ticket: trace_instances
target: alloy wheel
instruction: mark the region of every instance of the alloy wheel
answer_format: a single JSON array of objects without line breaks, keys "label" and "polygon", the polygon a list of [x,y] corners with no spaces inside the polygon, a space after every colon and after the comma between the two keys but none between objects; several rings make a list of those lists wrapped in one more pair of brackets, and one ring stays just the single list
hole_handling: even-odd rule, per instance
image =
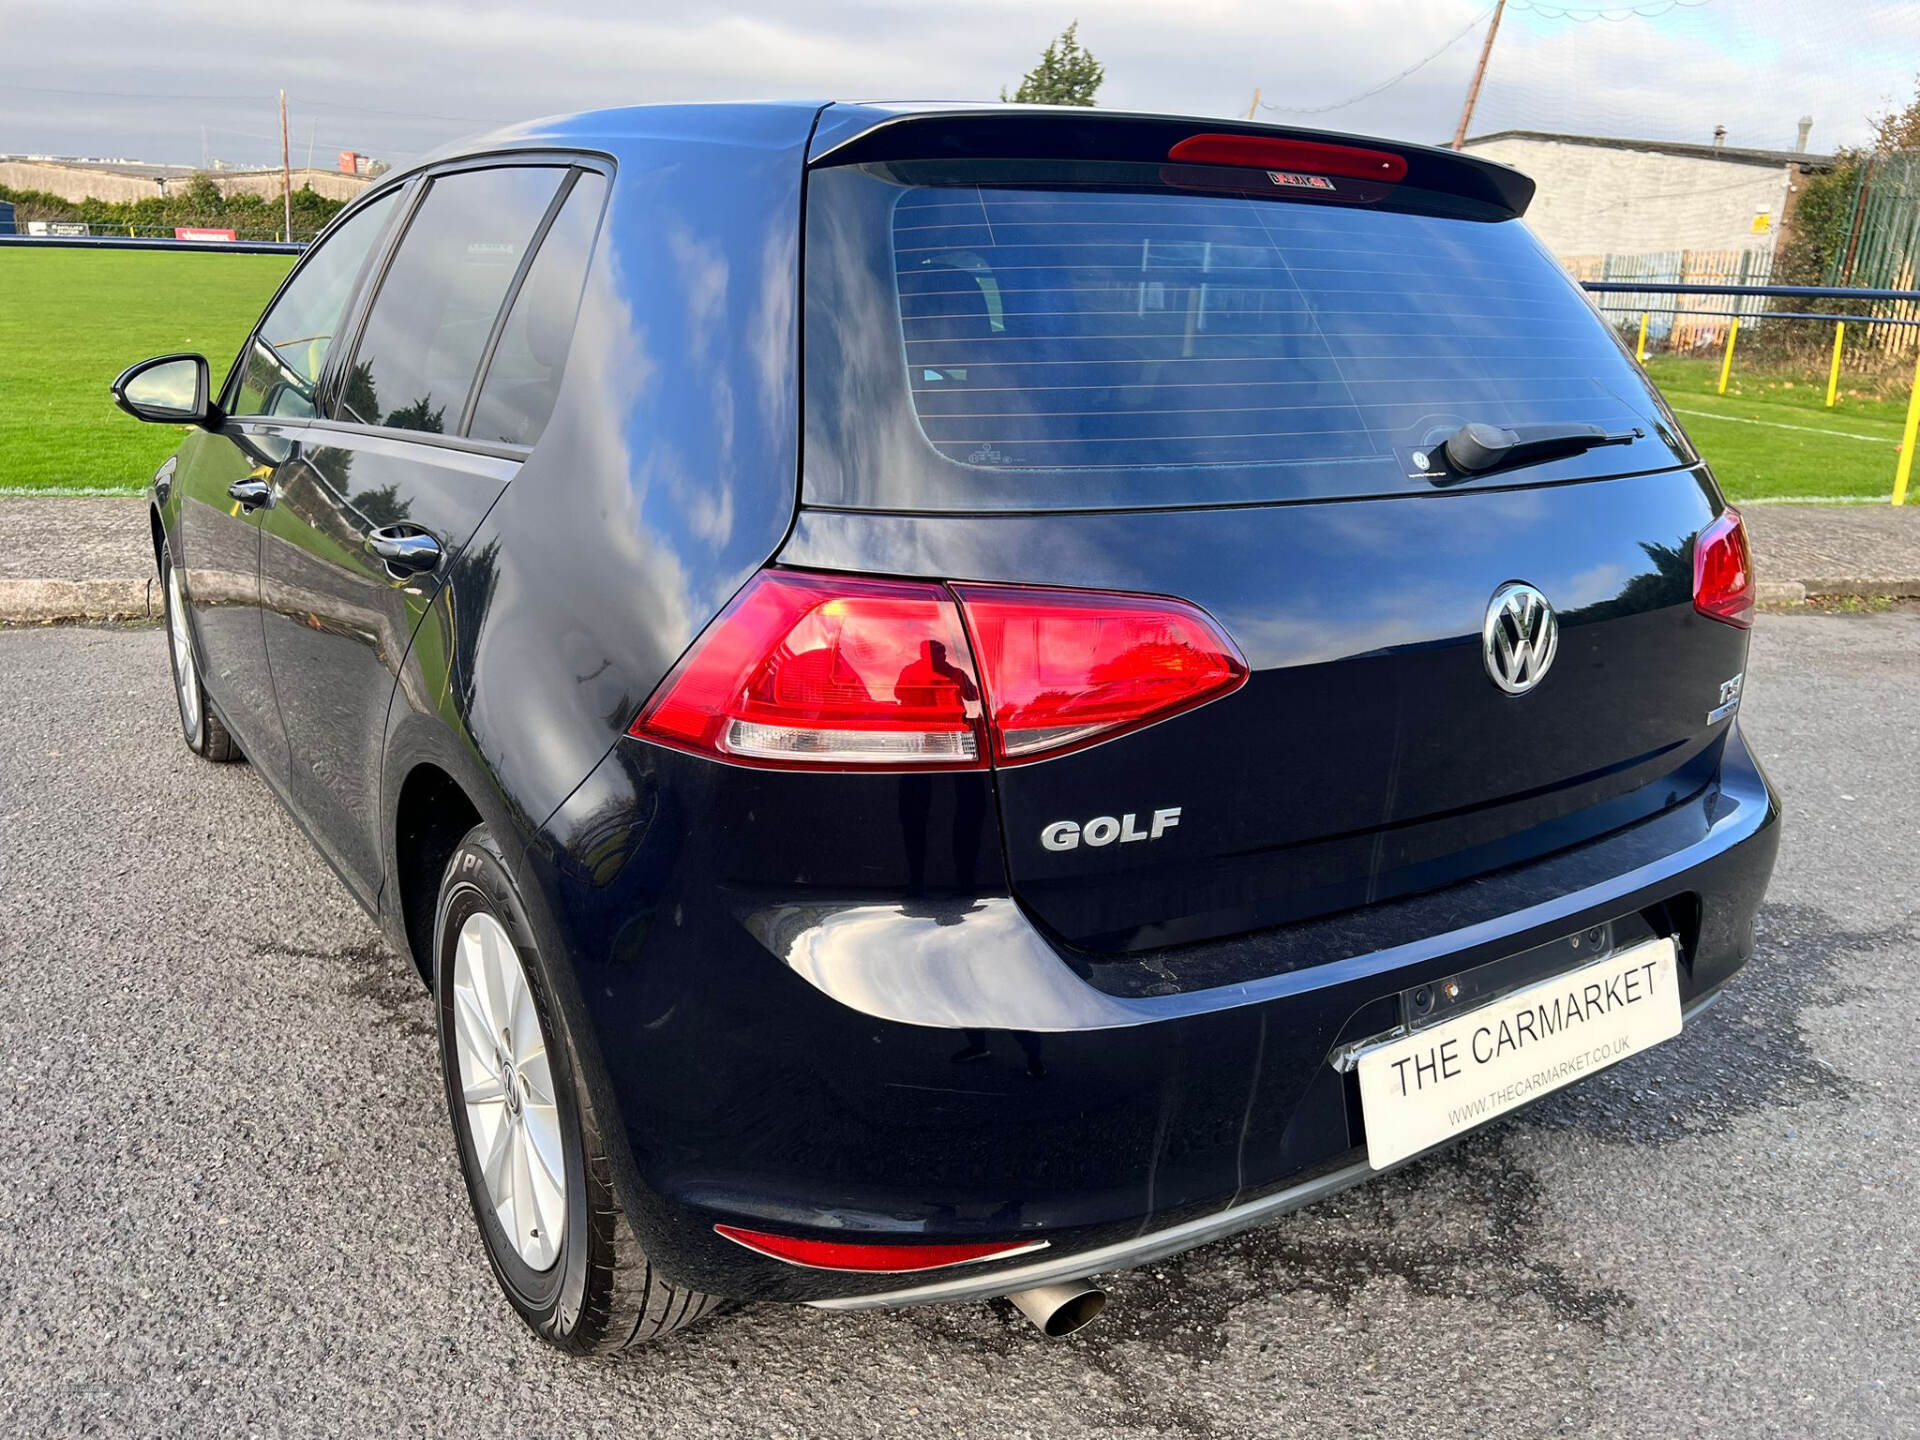
[{"label": "alloy wheel", "polygon": [[199,744],[202,718],[202,708],[195,653],[180,585],[178,566],[169,564],[167,568],[167,619],[171,643],[171,654],[177,698],[185,734],[190,744]]},{"label": "alloy wheel", "polygon": [[458,933],[453,970],[453,1029],[458,1072],[474,1153],[492,1214],[524,1263],[535,1272],[550,1269],[559,1256],[566,1224],[566,1178],[561,1126],[540,1017],[516,949],[501,923],[482,910],[469,916]]}]

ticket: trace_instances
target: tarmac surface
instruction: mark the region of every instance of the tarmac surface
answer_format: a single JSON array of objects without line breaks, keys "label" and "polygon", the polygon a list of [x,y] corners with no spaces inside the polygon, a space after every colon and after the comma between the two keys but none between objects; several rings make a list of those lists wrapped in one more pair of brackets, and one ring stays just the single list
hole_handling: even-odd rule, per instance
[{"label": "tarmac surface", "polygon": [[1909,1435],[1920,1433],[1920,1089],[1911,1034],[1920,994],[1920,779],[1914,728],[1920,614],[1761,617],[1742,722],[1785,797],[1788,819],[1757,958],[1721,1002],[1676,1039],[1383,1180],[1247,1234],[1109,1281],[1113,1305],[1081,1338],[1045,1342],[1003,1303],[849,1316],[767,1305],[723,1314],[668,1343],[601,1363],[565,1359],[532,1339],[497,1296],[474,1231],[443,1108],[427,998],[248,768],[199,762],[180,745],[158,630],[31,628],[0,639],[0,1188],[0,1432],[64,1434],[1287,1435]]}]

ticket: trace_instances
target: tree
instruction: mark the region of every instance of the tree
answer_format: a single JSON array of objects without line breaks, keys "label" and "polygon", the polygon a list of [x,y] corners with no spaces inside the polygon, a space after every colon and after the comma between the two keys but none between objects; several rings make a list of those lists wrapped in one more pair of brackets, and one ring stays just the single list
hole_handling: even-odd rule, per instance
[{"label": "tree", "polygon": [[1077,40],[1077,23],[1076,19],[1045,49],[1038,65],[1024,75],[1018,88],[1010,98],[1002,87],[1001,99],[1022,103],[1069,105],[1090,107],[1095,104],[1095,95],[1104,79],[1104,68]]},{"label": "tree", "polygon": [[1916,95],[1900,109],[1891,110],[1868,121],[1874,133],[1873,151],[1883,154],[1901,150],[1920,149],[1920,86],[1916,86]]},{"label": "tree", "polygon": [[410,404],[388,415],[382,423],[387,427],[443,434],[445,405],[434,407],[429,393],[421,397]]}]

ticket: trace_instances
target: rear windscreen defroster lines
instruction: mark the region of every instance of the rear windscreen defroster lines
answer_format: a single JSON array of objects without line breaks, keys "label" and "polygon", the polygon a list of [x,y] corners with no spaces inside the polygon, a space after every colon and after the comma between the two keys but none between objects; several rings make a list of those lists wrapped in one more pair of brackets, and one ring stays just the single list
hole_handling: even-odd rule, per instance
[{"label": "rear windscreen defroster lines", "polygon": [[[1132,190],[984,185],[900,186],[858,170],[816,174],[812,237],[833,242],[809,251],[809,346],[893,356],[892,397],[883,374],[808,363],[810,459],[852,415],[833,393],[859,377],[865,399],[904,408],[923,453],[914,456],[896,437],[819,458],[834,499],[809,486],[818,503],[1007,504],[1181,503],[1427,489],[1411,456],[1471,420],[1509,426],[1559,422],[1643,429],[1656,411],[1641,378],[1578,292],[1517,219],[1494,223],[1392,209],[1297,203],[1151,187]],[[1677,462],[1657,438],[1631,457],[1585,462],[1641,471]],[[891,474],[848,474],[869,451]],[[861,346],[849,326],[886,325]],[[851,211],[822,223],[821,206]]]}]

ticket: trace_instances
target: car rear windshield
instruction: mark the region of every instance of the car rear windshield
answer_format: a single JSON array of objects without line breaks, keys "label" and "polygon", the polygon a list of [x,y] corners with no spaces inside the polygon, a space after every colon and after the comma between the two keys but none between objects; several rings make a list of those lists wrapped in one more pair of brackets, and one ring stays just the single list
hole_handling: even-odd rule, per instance
[{"label": "car rear windshield", "polygon": [[1508,484],[1660,469],[1690,459],[1644,379],[1569,279],[1520,222],[1435,196],[1373,188],[1362,204],[1328,200],[1301,176],[1255,174],[1283,197],[1247,193],[1248,172],[1115,164],[962,166],[952,162],[826,168],[810,180],[806,272],[806,493],[811,504],[897,509],[1105,508],[1432,492],[1416,458],[1464,424],[1580,423],[1643,433],[1643,439],[1498,477]]}]

